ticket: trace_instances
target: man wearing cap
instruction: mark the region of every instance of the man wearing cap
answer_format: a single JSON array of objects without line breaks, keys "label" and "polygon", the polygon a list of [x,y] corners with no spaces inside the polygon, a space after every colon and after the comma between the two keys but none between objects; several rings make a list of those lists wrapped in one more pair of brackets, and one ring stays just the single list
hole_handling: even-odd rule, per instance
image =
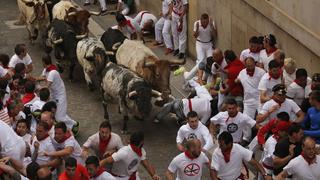
[{"label": "man wearing cap", "polygon": [[135,20],[128,16],[124,16],[123,14],[117,14],[116,16],[116,20],[118,24],[118,25],[112,27],[112,29],[117,29],[121,31],[128,39],[141,39],[142,37],[140,33],[141,33],[141,29],[139,25]]},{"label": "man wearing cap", "polygon": [[262,107],[258,115],[256,120],[257,122],[263,125],[267,123],[270,119],[274,119],[279,112],[285,112],[289,113],[291,121],[300,122],[304,119],[304,115],[300,108],[293,100],[286,98],[286,94],[285,87],[283,84],[277,84],[277,85],[273,87],[272,92],[273,90],[273,94],[272,99],[265,103]]}]

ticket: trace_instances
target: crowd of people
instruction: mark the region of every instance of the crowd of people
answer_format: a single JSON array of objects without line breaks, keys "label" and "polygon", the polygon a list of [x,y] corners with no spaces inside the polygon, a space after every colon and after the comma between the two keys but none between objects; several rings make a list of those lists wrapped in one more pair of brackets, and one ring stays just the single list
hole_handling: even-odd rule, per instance
[{"label": "crowd of people", "polygon": [[[188,72],[182,67],[175,71],[175,75],[183,74],[185,81],[183,88],[190,91],[189,97],[177,99],[164,105],[157,114],[154,122],[158,123],[173,112],[182,126],[177,130],[176,145],[179,153],[169,164],[165,175],[168,180],[177,179],[186,180],[203,179],[202,172],[204,168],[208,169],[210,178],[226,180],[249,178],[248,164],[252,165],[258,179],[320,179],[319,162],[320,144],[320,74],[315,72],[312,76],[306,69],[297,67],[295,59],[285,57],[285,52],[277,47],[276,35],[252,36],[249,40],[249,47],[243,50],[239,56],[232,50],[221,51],[216,45],[217,29],[213,19],[203,12],[200,19],[194,22],[193,28],[197,55],[196,65]],[[79,132],[79,123],[67,115],[67,101],[65,85],[49,54],[42,57],[43,70],[40,77],[30,76],[33,69],[32,59],[25,44],[17,44],[14,49],[14,54],[11,58],[6,54],[0,54],[0,178],[39,180],[43,179],[80,180],[92,179],[97,180],[130,180],[139,179],[138,168],[141,163],[153,180],[161,179],[151,163],[147,160],[143,132],[131,133],[129,145],[124,144],[119,135],[113,132],[108,120],[101,123],[96,133],[89,137],[82,147],[75,138]],[[129,39],[143,39],[145,33],[155,32],[155,46],[165,45],[165,55],[172,53],[179,58],[185,58],[187,37],[187,22],[188,4],[187,0],[162,0],[162,9],[159,20],[148,11],[140,11],[135,18],[128,17],[132,2],[119,0],[117,8],[120,13],[116,15],[117,25],[112,28],[121,30]],[[105,0],[99,0],[102,11],[107,11]],[[89,0],[83,5],[90,5]]]}]

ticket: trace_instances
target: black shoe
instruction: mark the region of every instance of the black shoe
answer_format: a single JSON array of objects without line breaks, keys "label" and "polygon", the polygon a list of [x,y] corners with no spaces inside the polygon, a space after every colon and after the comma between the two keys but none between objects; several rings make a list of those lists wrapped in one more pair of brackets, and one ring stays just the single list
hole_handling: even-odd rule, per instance
[{"label": "black shoe", "polygon": [[85,2],[83,6],[87,6],[91,4],[89,2]]},{"label": "black shoe", "polygon": [[107,13],[107,9],[105,10],[101,10],[100,14],[103,15]]},{"label": "black shoe", "polygon": [[177,49],[178,50],[174,50],[173,55],[174,56],[178,55],[179,54],[179,50]]},{"label": "black shoe", "polygon": [[178,58],[181,59],[183,59],[185,57],[185,53],[179,53],[179,54]]}]

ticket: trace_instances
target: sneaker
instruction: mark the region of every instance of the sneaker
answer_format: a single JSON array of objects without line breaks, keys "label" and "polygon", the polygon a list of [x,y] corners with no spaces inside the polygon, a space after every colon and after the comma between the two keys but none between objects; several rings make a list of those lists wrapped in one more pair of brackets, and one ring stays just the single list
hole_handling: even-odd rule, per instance
[{"label": "sneaker", "polygon": [[180,67],[176,70],[174,72],[174,76],[177,76],[185,72],[185,68],[182,66]]},{"label": "sneaker", "polygon": [[72,132],[75,137],[77,136],[79,132],[79,128],[80,124],[77,120],[76,122],[77,122],[72,128]]},{"label": "sneaker", "polygon": [[167,48],[166,47],[165,55],[167,55],[173,52],[173,49]]},{"label": "sneaker", "polygon": [[175,50],[174,49],[173,56],[175,56],[179,54],[179,49]]},{"label": "sneaker", "polygon": [[152,45],[155,46],[159,46],[163,45],[163,42],[157,42],[157,41]]},{"label": "sneaker", "polygon": [[90,2],[86,2],[82,5],[85,6],[91,5],[90,4]]},{"label": "sneaker", "polygon": [[185,58],[185,53],[179,53],[179,54],[178,58],[181,59]]}]

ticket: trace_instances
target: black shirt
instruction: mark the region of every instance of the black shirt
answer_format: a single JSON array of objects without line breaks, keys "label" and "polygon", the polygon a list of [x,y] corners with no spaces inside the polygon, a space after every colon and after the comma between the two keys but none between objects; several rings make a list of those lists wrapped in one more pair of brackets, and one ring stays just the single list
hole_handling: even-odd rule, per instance
[{"label": "black shirt", "polygon": [[[278,157],[280,158],[284,158],[289,155],[289,148],[291,144],[297,145],[296,146],[294,149],[294,157],[292,157],[292,159],[300,155],[302,151],[302,146],[301,142],[297,143],[291,143],[289,140],[289,138],[286,138],[281,140],[276,144],[274,153],[273,154]],[[274,168],[273,172],[275,176],[282,172],[283,169],[287,164],[284,165],[278,168]]]}]

